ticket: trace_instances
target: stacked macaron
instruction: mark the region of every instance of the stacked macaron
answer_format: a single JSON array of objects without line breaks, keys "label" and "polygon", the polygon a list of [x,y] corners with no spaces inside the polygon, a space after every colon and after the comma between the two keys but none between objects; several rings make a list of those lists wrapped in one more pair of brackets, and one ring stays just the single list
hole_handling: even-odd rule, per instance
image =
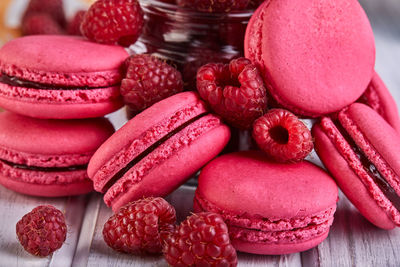
[{"label": "stacked macaron", "polygon": [[119,92],[119,86],[121,79],[121,65],[129,55],[122,47],[92,43],[78,37],[56,36],[42,36],[38,35],[14,39],[0,48],[0,106],[8,111],[0,114],[0,183],[10,189],[24,194],[42,196],[64,196],[88,193],[93,190],[92,182],[88,178],[86,169],[90,158],[101,144],[115,131],[109,120],[101,117],[122,107],[122,101]]}]

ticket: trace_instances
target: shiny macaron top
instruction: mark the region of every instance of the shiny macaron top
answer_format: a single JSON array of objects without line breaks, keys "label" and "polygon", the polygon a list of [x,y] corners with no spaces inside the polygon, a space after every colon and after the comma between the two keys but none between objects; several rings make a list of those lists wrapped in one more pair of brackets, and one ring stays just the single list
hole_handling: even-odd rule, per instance
[{"label": "shiny macaron top", "polygon": [[272,96],[284,107],[296,113],[307,116],[316,117],[340,110],[358,99],[367,87],[372,77],[375,59],[375,47],[373,33],[367,17],[357,0],[324,1],[320,0],[285,0],[283,1],[266,1],[256,10],[247,27],[245,39],[245,55],[258,66],[263,76],[264,81]]}]

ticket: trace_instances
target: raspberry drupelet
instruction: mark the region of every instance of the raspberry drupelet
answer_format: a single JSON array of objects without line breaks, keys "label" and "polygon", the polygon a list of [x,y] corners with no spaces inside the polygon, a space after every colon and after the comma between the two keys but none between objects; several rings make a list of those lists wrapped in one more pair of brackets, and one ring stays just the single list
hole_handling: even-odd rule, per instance
[{"label": "raspberry drupelet", "polygon": [[99,0],[92,4],[83,19],[81,26],[81,31],[84,36],[93,41],[100,43],[112,44],[117,43],[123,46],[128,46],[135,43],[142,31],[143,25],[144,23],[143,12],[138,1],[136,0]]},{"label": "raspberry drupelet", "polygon": [[50,205],[42,205],[37,207],[30,212],[23,216],[21,220],[17,222],[16,227],[17,238],[26,251],[33,255],[37,256],[44,257],[49,255],[62,246],[66,238],[67,229],[64,216],[61,211]]},{"label": "raspberry drupelet", "polygon": [[220,215],[212,212],[204,212],[191,215],[184,221],[180,225],[174,233],[167,238],[163,249],[165,258],[170,266],[223,266],[230,267],[237,266],[237,255],[233,246],[231,245],[227,226]]},{"label": "raspberry drupelet", "polygon": [[267,101],[266,90],[264,86],[263,81],[257,68],[247,58],[239,58],[231,61],[229,65],[218,63],[210,63],[203,66],[197,71],[197,88],[201,97],[209,104],[211,108],[227,122],[233,126],[243,129],[250,128],[254,120],[264,114],[267,108]]},{"label": "raspberry drupelet", "polygon": [[148,198],[129,203],[123,207],[115,214],[108,219],[103,228],[103,237],[106,243],[112,248],[117,251],[134,254],[156,254],[162,252],[162,240],[167,233],[173,230],[176,219],[175,209],[166,201],[162,198],[158,197],[156,198]]},{"label": "raspberry drupelet", "polygon": [[313,145],[311,133],[304,123],[299,120],[293,113],[283,109],[271,109],[266,114],[255,121],[253,127],[253,137],[260,148],[272,158],[281,162],[293,162],[302,160],[310,153],[313,148]]},{"label": "raspberry drupelet", "polygon": [[135,114],[139,112],[159,101],[182,91],[183,91],[183,82],[181,74],[179,71],[162,60],[153,56],[146,54],[139,55],[134,55],[127,59],[125,63],[127,69],[125,78],[122,80],[121,87],[121,93],[125,102]]}]

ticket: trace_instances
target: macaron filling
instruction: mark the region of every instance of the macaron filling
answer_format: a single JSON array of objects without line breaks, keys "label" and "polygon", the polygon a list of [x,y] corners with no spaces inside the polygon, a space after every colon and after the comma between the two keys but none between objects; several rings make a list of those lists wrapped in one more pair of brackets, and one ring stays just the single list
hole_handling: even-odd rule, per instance
[{"label": "macaron filling", "polygon": [[194,117],[184,123],[176,128],[172,131],[165,135],[161,138],[151,145],[141,153],[131,160],[125,167],[120,170],[105,184],[104,189],[107,190],[111,187],[121,178],[132,168],[140,161],[173,136],[187,127],[196,121],[210,113],[206,112],[205,112]]},{"label": "macaron filling", "polygon": [[[140,187],[141,182],[153,174],[153,172],[157,173],[158,168],[169,161],[173,157],[180,157],[186,149],[190,149],[191,146],[195,146],[200,139],[207,138],[208,133],[211,133],[221,127],[221,120],[217,117],[211,114],[207,114],[186,126],[180,131],[169,138],[134,166],[126,172],[124,176],[120,179],[108,190],[104,196],[105,203],[109,206],[114,206],[118,204],[121,198],[132,193],[136,194],[135,198],[143,197],[139,194],[135,193],[138,186]],[[185,177],[178,173],[178,180],[176,180],[174,188],[178,187],[187,178],[198,170],[204,163],[198,166],[192,162],[188,164],[182,157],[178,164],[186,173]],[[168,186],[173,184],[169,179],[174,179],[177,177],[166,177]],[[158,185],[154,185],[156,188]],[[148,190],[151,191],[150,187]],[[146,191],[143,187],[142,189]]]},{"label": "macaron filling", "polygon": [[382,192],[390,201],[397,210],[400,211],[400,197],[395,190],[390,184],[386,178],[381,173],[378,169],[368,158],[359,146],[355,142],[350,135],[340,123],[339,121],[334,121],[334,123],[340,133],[349,145],[360,161],[364,169],[373,180]]},{"label": "macaron filling", "polygon": [[201,196],[199,192],[196,192],[194,200],[195,210],[197,209],[219,213],[227,223],[229,227],[230,236],[234,238],[247,242],[268,243],[290,243],[294,240],[301,241],[307,241],[327,233],[333,221],[333,216],[336,210],[336,205],[315,214],[309,216],[293,218],[282,219],[265,218],[260,215],[252,215],[245,213],[241,214],[237,214],[229,211],[223,210]]},{"label": "macaron filling", "polygon": [[9,166],[16,169],[29,170],[33,171],[52,172],[65,172],[69,171],[86,170],[87,168],[87,164],[77,165],[73,166],[57,167],[48,167],[32,166],[21,164],[14,163],[3,159],[0,159],[0,161]]},{"label": "macaron filling", "polygon": [[22,79],[15,76],[10,76],[4,73],[3,72],[0,76],[0,82],[11,86],[19,87],[23,87],[32,89],[53,90],[85,90],[96,89],[107,88],[115,86],[119,85],[118,84],[105,86],[95,86],[97,87],[84,86],[61,85],[43,84],[45,83],[34,82]]},{"label": "macaron filling", "polygon": [[[128,121],[127,126],[139,124],[140,131],[129,132],[133,135],[125,141],[125,144],[117,152],[108,158],[97,167],[93,173],[89,175],[94,182],[94,189],[102,193],[106,191],[105,186],[111,178],[128,165],[133,159],[137,157],[152,145],[187,121],[207,111],[203,102],[196,100],[193,102],[181,106],[171,114],[162,114],[161,118],[151,122],[151,126],[141,124],[141,119],[143,115],[148,120],[145,112],[138,115],[129,122]],[[91,169],[89,165],[89,170]]]},{"label": "macaron filling", "polygon": [[[339,114],[339,122],[342,127],[350,140],[354,140],[353,135],[359,137],[355,141],[357,149],[351,148],[351,143],[347,142],[344,136],[335,124],[330,118],[326,117],[321,119],[320,127],[324,133],[335,147],[340,155],[347,163],[349,167],[366,188],[371,198],[389,219],[395,224],[400,225],[400,211],[384,192],[398,192],[398,185],[399,177],[390,167],[369,142],[346,113],[342,111]],[[361,151],[367,158],[365,167],[360,156],[356,154],[355,150]],[[379,176],[377,183],[374,179],[373,173],[378,173],[374,170],[378,170]],[[368,151],[370,156],[366,156],[366,151]],[[356,132],[350,132],[350,129]],[[396,202],[397,197],[394,196]],[[380,187],[384,189],[383,191]]]}]

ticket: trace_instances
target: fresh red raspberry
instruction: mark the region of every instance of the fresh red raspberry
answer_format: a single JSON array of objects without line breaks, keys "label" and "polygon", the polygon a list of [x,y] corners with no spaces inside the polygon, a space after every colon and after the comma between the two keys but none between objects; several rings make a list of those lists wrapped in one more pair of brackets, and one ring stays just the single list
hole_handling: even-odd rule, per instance
[{"label": "fresh red raspberry", "polygon": [[173,231],[176,218],[175,209],[166,201],[162,198],[158,197],[156,198],[148,198],[129,203],[121,208],[117,213],[110,217],[103,227],[103,236],[106,243],[112,248],[117,251],[134,254],[151,253],[161,253],[162,249],[161,240],[168,235],[168,231]]},{"label": "fresh red raspberry", "polygon": [[25,19],[22,25],[22,34],[25,35],[36,35],[40,34],[51,35],[64,34],[64,30],[48,15],[43,13],[36,13],[38,14],[33,14],[25,18]]},{"label": "fresh red raspberry", "polygon": [[233,10],[242,10],[246,8],[250,0],[177,0],[177,4],[182,7],[190,8],[201,12],[218,13],[228,13]]},{"label": "fresh red raspberry", "polygon": [[254,120],[263,115],[267,107],[267,103],[266,90],[263,84],[263,81],[256,67],[247,58],[239,58],[231,61],[229,65],[210,63],[203,66],[198,70],[197,77],[197,88],[202,98],[210,105],[212,109],[231,125],[244,129],[250,128]]},{"label": "fresh red raspberry", "polygon": [[228,229],[221,216],[218,214],[210,212],[202,212],[192,215],[182,222],[178,229],[166,239],[163,249],[165,258],[169,265],[174,266],[237,266],[237,254],[229,239]]},{"label": "fresh red raspberry", "polygon": [[189,90],[196,90],[196,76],[197,72],[200,67],[209,63],[221,63],[228,64],[231,60],[240,56],[240,53],[236,51],[224,51],[220,45],[216,44],[214,40],[206,40],[205,42],[203,41],[192,48],[190,50],[183,66],[182,74],[184,82],[184,86]]},{"label": "fresh red raspberry", "polygon": [[138,1],[136,0],[98,0],[92,5],[90,7],[85,16],[81,25],[81,31],[84,36],[93,41],[101,43],[106,43],[110,44],[117,43],[123,46],[128,46],[135,43],[141,33],[144,23],[143,12]]},{"label": "fresh red raspberry", "polygon": [[87,11],[85,10],[81,10],[77,12],[76,12],[73,18],[69,21],[68,25],[67,32],[69,35],[76,35],[78,36],[83,34],[80,31],[80,26]]},{"label": "fresh red raspberry", "polygon": [[286,162],[290,161],[293,162],[302,160],[310,153],[313,148],[312,136],[309,130],[304,123],[299,120],[297,116],[286,110],[282,109],[271,109],[269,112],[255,121],[253,127],[253,137],[260,148],[272,158],[281,162]]},{"label": "fresh red raspberry", "polygon": [[52,18],[62,29],[64,29],[66,25],[66,20],[63,5],[63,1],[61,0],[30,0],[30,1],[26,9],[22,19],[22,25],[23,23],[24,25],[25,19],[34,14],[46,14]]},{"label": "fresh red raspberry", "polygon": [[183,90],[183,82],[180,72],[160,59],[147,54],[143,54],[139,55],[133,55],[125,61],[127,70],[126,77],[122,80],[121,87],[121,93],[126,104],[131,108],[133,112],[139,112],[159,101]]},{"label": "fresh red raspberry", "polygon": [[42,205],[35,208],[30,212],[23,216],[21,220],[16,223],[16,230],[17,236],[19,241],[26,251],[32,254],[32,255],[44,257],[52,253],[61,247],[65,240],[67,229],[64,216],[61,211],[50,205]]}]

